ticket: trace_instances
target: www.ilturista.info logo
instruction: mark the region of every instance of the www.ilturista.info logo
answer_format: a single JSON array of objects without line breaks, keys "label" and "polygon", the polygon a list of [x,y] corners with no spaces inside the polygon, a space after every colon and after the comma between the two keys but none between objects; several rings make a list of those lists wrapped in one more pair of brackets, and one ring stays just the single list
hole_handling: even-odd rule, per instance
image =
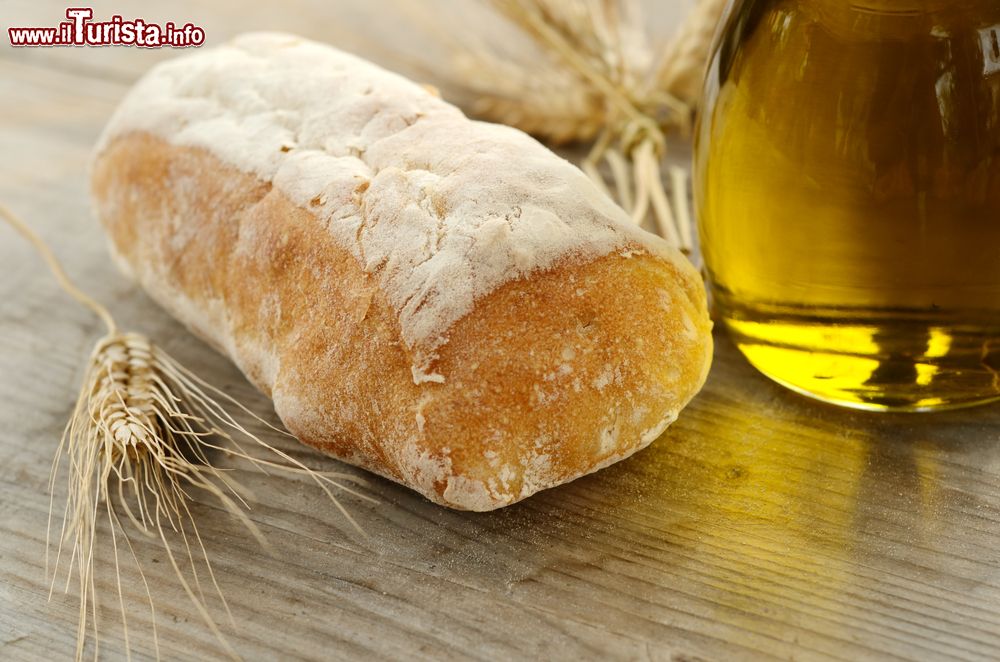
[{"label": "www.ilturista.info logo", "polygon": [[179,27],[170,21],[163,25],[148,23],[142,19],[124,20],[122,16],[116,14],[108,21],[92,21],[94,11],[90,8],[67,8],[66,13],[67,20],[54,27],[12,27],[7,29],[11,45],[17,47],[88,46],[134,46],[148,48],[170,47],[181,48],[201,46],[205,40],[205,33],[202,28],[189,23]]}]

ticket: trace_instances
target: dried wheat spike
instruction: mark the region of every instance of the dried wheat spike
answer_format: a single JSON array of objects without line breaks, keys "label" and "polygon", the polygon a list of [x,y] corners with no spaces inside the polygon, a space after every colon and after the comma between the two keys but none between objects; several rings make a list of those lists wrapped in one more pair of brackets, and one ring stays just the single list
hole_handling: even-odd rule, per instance
[{"label": "dried wheat spike", "polygon": [[[555,146],[571,143],[588,143],[591,150],[580,165],[600,189],[616,198],[637,223],[644,224],[652,217],[656,229],[672,244],[689,253],[693,251],[693,233],[685,199],[671,201],[664,184],[660,163],[666,151],[669,132],[688,133],[713,30],[725,3],[721,0],[702,0],[666,49],[660,66],[656,68],[635,0],[482,0],[506,23],[508,30],[475,35],[472,31],[448,30],[438,22],[430,21],[407,0],[396,0],[409,9],[409,15],[451,50],[448,95],[479,117],[517,127]],[[687,195],[686,181],[672,176],[673,197]]]},{"label": "dried wheat spike", "polygon": [[666,92],[695,108],[699,105],[702,92],[702,79],[716,30],[729,0],[699,0],[696,5],[662,53],[653,79],[654,89],[650,92],[659,91]]},{"label": "dried wheat spike", "polygon": [[553,145],[591,140],[599,133],[606,121],[605,115],[606,105],[602,97],[586,87],[581,86],[572,71],[542,67],[534,71],[500,59],[487,51],[456,54],[452,63],[453,69],[448,87],[453,90],[460,89],[463,103],[473,115],[519,128]]},{"label": "dried wheat spike", "polygon": [[[348,474],[318,473],[251,433],[229,411],[237,410],[279,434],[289,434],[269,425],[228,395],[201,380],[140,333],[121,333],[108,310],[72,284],[47,245],[25,222],[0,205],[0,215],[36,247],[65,291],[103,320],[108,332],[96,345],[89,360],[78,399],[57,450],[50,475],[50,490],[53,500],[63,458],[66,462],[67,498],[52,571],[52,590],[66,558],[66,591],[76,577],[80,600],[77,633],[76,660],[82,659],[88,638],[93,635],[95,660],[99,653],[99,593],[95,565],[105,538],[110,544],[126,650],[130,652],[128,623],[121,580],[120,543],[124,543],[138,568],[152,613],[153,641],[158,656],[154,602],[130,536],[137,533],[160,541],[178,581],[203,620],[231,656],[238,657],[217,626],[207,607],[199,566],[233,622],[230,611],[221,592],[191,510],[195,490],[210,494],[263,544],[263,535],[244,511],[248,507],[243,490],[230,474],[213,466],[213,456],[224,455],[242,459],[261,469],[276,468],[312,477],[351,524],[361,530],[330,490],[332,486],[372,502],[345,483],[362,481]],[[236,441],[238,436],[273,459],[249,453]],[[51,543],[52,502],[47,538]]]},{"label": "dried wheat spike", "polygon": [[[212,465],[210,455],[220,452],[248,460],[261,468],[278,465],[245,452],[231,435],[232,431],[313,476],[336,502],[322,481],[354,493],[339,481],[311,471],[248,431],[218,403],[231,398],[202,382],[141,334],[112,331],[95,346],[85,375],[82,391],[56,454],[50,479],[53,494],[62,458],[67,459],[67,499],[53,573],[53,585],[64,553],[68,553],[67,588],[75,574],[80,597],[76,658],[82,658],[90,620],[97,655],[98,643],[98,598],[94,572],[101,518],[106,518],[116,572],[119,605],[128,649],[128,625],[120,580],[119,538],[125,542],[139,565],[123,519],[133,524],[132,531],[159,538],[178,580],[204,621],[231,655],[236,656],[209,613],[198,569],[199,561],[228,615],[229,609],[220,590],[190,508],[192,488],[210,493],[262,543],[263,535],[243,511],[247,505],[238,482]],[[168,531],[179,537],[183,553],[176,553]],[[146,587],[155,628],[155,607]]]}]

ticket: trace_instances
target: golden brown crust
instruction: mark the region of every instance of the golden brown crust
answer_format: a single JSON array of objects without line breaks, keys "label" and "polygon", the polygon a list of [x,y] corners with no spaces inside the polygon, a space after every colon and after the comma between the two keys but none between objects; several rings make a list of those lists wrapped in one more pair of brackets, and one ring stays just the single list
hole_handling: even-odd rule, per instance
[{"label": "golden brown crust", "polygon": [[691,273],[637,248],[631,255],[615,253],[583,264],[569,260],[556,268],[505,285],[476,302],[474,311],[452,327],[433,367],[446,382],[414,384],[413,358],[401,340],[397,317],[372,279],[309,211],[296,206],[280,191],[224,164],[204,150],[176,146],[147,134],[132,134],[114,140],[94,162],[93,187],[97,210],[121,259],[152,296],[194,330],[231,356],[254,384],[274,399],[276,411],[291,432],[305,443],[416,489],[434,501],[456,508],[489,511],[620,460],[650,442],[703,385],[712,351],[703,285]]}]

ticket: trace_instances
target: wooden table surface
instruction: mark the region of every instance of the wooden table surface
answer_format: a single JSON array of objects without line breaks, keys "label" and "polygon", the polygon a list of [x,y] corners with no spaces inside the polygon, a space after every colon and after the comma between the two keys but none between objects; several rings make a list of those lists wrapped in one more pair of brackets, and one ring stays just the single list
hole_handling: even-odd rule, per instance
[{"label": "wooden table surface", "polygon": [[[490,515],[449,512],[388,481],[370,478],[377,506],[346,495],[342,500],[371,537],[359,537],[307,479],[237,470],[255,495],[250,514],[270,543],[266,550],[207,498],[194,509],[221,585],[235,620],[229,624],[217,599],[208,603],[231,645],[246,659],[580,659],[724,660],[999,659],[1000,653],[1000,412],[996,407],[943,415],[894,417],[845,412],[813,403],[773,385],[750,369],[720,334],[717,358],[706,389],[663,437],[629,461]],[[89,149],[128,83],[167,52],[126,49],[12,49],[0,52],[0,200],[30,220],[87,290],[109,305],[123,326],[146,332],[198,373],[268,417],[272,408],[227,361],[193,338],[113,269],[88,206],[86,168]],[[62,294],[28,245],[0,226],[0,645],[0,659],[61,660],[73,653],[78,596],[49,593],[44,564],[49,465],[100,325]],[[291,0],[240,14],[246,3],[223,2],[208,9],[192,1],[159,8],[130,2],[97,4],[98,17],[120,12],[156,20],[197,19],[204,23],[211,43],[249,27],[283,28],[321,38],[343,17],[326,3]],[[224,651],[191,609],[157,543],[139,539],[136,550],[156,598],[159,650],[164,659],[215,659]],[[125,591],[135,660],[153,656],[149,611],[137,573],[126,564]],[[102,659],[121,659],[125,649],[115,610],[112,558],[105,552],[98,560],[98,587],[104,591]],[[10,1],[2,5],[4,25],[55,24],[65,5]],[[361,472],[269,436],[314,468]]]}]

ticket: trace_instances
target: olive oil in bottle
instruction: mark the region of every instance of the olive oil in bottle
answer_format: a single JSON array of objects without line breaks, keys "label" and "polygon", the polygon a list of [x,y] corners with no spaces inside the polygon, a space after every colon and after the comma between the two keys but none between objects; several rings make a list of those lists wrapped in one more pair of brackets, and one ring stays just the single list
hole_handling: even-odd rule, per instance
[{"label": "olive oil in bottle", "polygon": [[748,360],[769,377],[793,389],[830,402],[862,409],[919,411],[971,405],[1000,398],[1000,2],[992,0],[737,0],[731,9],[710,69],[696,147],[696,191],[702,244],[719,316]]}]

